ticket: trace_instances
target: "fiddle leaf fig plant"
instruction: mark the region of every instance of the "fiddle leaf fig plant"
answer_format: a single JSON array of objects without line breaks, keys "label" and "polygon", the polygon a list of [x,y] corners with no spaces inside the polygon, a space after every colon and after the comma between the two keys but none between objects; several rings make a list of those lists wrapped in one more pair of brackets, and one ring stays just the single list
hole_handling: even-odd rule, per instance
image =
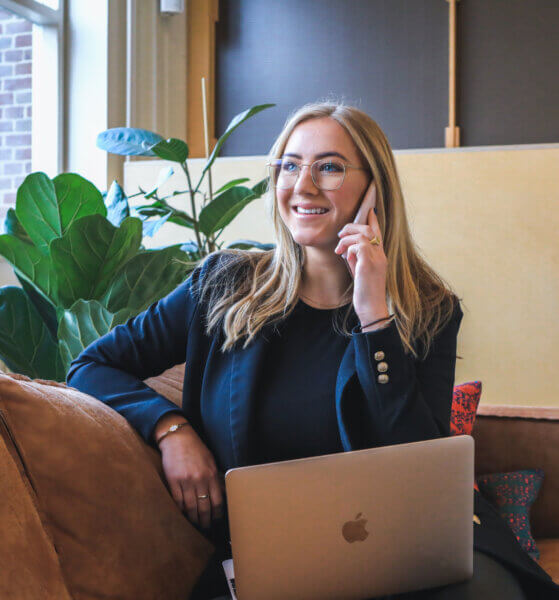
[{"label": "fiddle leaf fig plant", "polygon": [[[174,174],[174,166],[165,167],[151,189],[138,191],[146,202],[132,208],[122,187],[115,180],[104,194],[91,182],[75,173],[63,173],[51,179],[42,171],[29,174],[18,189],[15,209],[9,208],[4,223],[4,234],[0,235],[0,253],[11,265],[21,286],[0,287],[0,358],[10,370],[35,378],[64,381],[71,362],[88,345],[117,325],[140,313],[179,285],[204,256],[224,246],[216,241],[230,222],[251,202],[264,194],[268,183],[266,178],[250,188],[244,185],[249,179],[240,177],[225,184],[213,194],[210,169],[227,137],[246,120],[274,104],[264,104],[250,108],[233,119],[211,153],[196,185],[192,185],[187,162],[189,152],[187,142],[141,129],[115,128],[100,133],[96,142],[99,147],[115,154],[156,157],[174,163],[184,172],[188,188],[162,197],[158,189]],[[189,229],[194,238],[183,243],[147,251],[142,244],[143,236],[153,236],[167,221]],[[249,240],[237,240],[226,247],[269,249],[274,246]],[[176,196],[186,196],[190,206],[178,208],[167,201]],[[200,188],[205,175],[208,179],[208,192],[202,192]],[[201,209],[197,214],[196,197],[201,199]]]},{"label": "fiddle leaf fig plant", "polygon": [[145,250],[142,246],[142,220],[131,216],[127,198],[118,184],[112,186],[105,198],[93,184],[77,174],[65,173],[50,180],[46,174],[38,172],[27,176],[18,190],[15,209],[9,209],[5,222],[4,234],[0,236],[0,253],[12,266],[22,287],[6,286],[0,289],[0,357],[8,368],[31,377],[63,381],[71,361],[90,343],[120,323],[137,314],[171,291],[187,277],[195,263],[187,250],[178,245],[155,250]]}]

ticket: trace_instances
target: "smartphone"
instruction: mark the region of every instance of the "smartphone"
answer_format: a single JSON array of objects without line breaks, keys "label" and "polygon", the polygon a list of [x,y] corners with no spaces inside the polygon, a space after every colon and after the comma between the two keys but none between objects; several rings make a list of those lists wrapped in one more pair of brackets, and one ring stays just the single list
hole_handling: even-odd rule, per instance
[{"label": "smartphone", "polygon": [[[376,186],[375,182],[372,182],[365,193],[363,199],[354,219],[352,223],[361,224],[368,224],[368,213],[371,208],[376,209]],[[341,255],[347,261],[347,251]],[[349,264],[347,264],[347,265],[349,269]]]}]

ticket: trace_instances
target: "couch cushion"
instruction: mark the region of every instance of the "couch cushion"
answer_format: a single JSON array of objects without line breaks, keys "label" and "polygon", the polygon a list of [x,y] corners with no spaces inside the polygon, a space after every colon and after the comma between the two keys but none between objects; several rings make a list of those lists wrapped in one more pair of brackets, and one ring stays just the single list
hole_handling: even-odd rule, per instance
[{"label": "couch cushion", "polygon": [[[159,453],[146,445],[123,417],[96,399],[60,384],[30,380],[21,376],[0,375],[0,408],[6,428],[0,430],[5,443],[13,446],[21,462],[20,474],[36,505],[43,532],[35,531],[33,539],[40,541],[42,537],[51,538],[65,583],[71,597],[76,600],[91,600],[103,597],[135,600],[159,598],[186,600],[215,547],[182,515],[165,486]],[[17,560],[34,568],[26,549],[14,544],[12,550]]]},{"label": "couch cushion", "polygon": [[540,469],[526,469],[507,473],[496,473],[478,477],[478,482],[482,493],[497,509],[502,518],[512,530],[522,548],[533,558],[538,559],[540,554],[531,532],[530,515],[530,510],[538,495],[545,473]]},{"label": "couch cushion", "polygon": [[3,428],[2,416],[0,413],[0,427],[3,431],[0,441],[0,492],[2,496],[0,503],[0,523],[2,523],[2,542],[0,546],[0,563],[1,567],[0,586],[0,598],[16,598],[20,600],[54,599],[59,600],[71,600],[63,578],[58,558],[52,541],[44,530],[34,498],[33,492],[21,469],[21,465],[14,447],[10,444],[8,432]]},{"label": "couch cushion", "polygon": [[559,538],[550,538],[546,539],[537,539],[536,542],[540,551],[540,557],[538,563],[552,578],[555,582],[559,584]]},{"label": "couch cushion", "polygon": [[475,466],[476,476],[498,472],[507,472],[540,467],[546,474],[536,502],[532,506],[530,519],[534,538],[559,538],[559,512],[557,508],[559,496],[559,462],[556,449],[559,445],[559,409],[530,407],[506,407],[486,406],[480,404],[473,434],[475,442]]},{"label": "couch cushion", "polygon": [[[455,385],[453,391],[453,398],[451,407],[450,426],[450,435],[469,435],[471,436],[481,395],[482,385],[481,381],[474,381]],[[479,491],[478,485],[474,478],[473,486],[475,490]]]},{"label": "couch cushion", "polygon": [[453,391],[453,397],[451,409],[450,426],[450,431],[451,435],[471,435],[474,426],[477,410],[480,400],[482,388],[482,381],[473,381],[455,385]]},{"label": "couch cushion", "polygon": [[167,370],[158,376],[146,379],[144,383],[152,388],[158,393],[176,404],[182,408],[182,393],[184,381],[185,363],[182,363]]}]

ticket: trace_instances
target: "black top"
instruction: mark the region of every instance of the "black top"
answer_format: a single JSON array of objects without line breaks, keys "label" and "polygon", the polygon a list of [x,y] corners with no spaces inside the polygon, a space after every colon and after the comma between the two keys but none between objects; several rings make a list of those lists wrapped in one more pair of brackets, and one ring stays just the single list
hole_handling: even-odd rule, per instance
[{"label": "black top", "polygon": [[[323,309],[315,308],[299,300],[292,313],[277,326],[269,339],[263,366],[258,382],[254,420],[250,433],[250,463],[256,464],[343,452],[335,410],[335,383],[341,361],[350,339],[335,331],[333,325],[333,316],[337,309]],[[356,314],[352,311],[349,323],[350,330],[356,323]],[[346,307],[340,307],[339,312],[345,313]]]}]

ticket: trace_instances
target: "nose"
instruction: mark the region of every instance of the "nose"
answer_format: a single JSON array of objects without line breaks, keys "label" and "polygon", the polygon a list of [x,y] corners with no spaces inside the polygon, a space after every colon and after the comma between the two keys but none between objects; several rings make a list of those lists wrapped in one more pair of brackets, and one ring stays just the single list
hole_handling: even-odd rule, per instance
[{"label": "nose", "polygon": [[315,194],[319,191],[312,179],[311,169],[310,165],[300,166],[298,178],[294,186],[294,191],[299,194],[310,193]]}]

